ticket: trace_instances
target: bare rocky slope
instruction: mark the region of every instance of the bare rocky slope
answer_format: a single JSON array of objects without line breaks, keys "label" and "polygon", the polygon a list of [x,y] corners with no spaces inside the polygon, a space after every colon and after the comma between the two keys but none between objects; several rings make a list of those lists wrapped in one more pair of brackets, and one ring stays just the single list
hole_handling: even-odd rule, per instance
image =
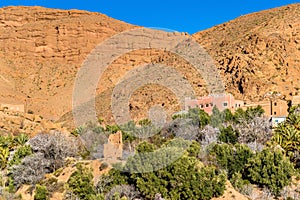
[{"label": "bare rocky slope", "polygon": [[[100,14],[74,10],[67,11],[34,7],[8,7],[0,9],[0,103],[27,103],[27,108],[44,117],[56,120],[62,116],[61,121],[71,122],[72,96],[74,80],[78,70],[87,56],[99,43],[116,34],[136,27]],[[233,93],[235,97],[249,101],[256,101],[262,98],[265,93],[271,91],[278,91],[285,95],[287,99],[296,94],[300,88],[299,72],[300,68],[300,4],[291,5],[243,16],[232,21],[195,34],[191,36],[204,47],[213,57],[223,79],[227,91]],[[108,121],[113,121],[110,105],[110,100],[114,87],[128,71],[140,65],[150,63],[160,63],[172,66],[187,79],[198,95],[203,95],[208,93],[202,78],[186,60],[172,53],[153,49],[144,49],[131,52],[121,56],[112,63],[102,76],[97,91],[96,105],[98,115]],[[131,116],[136,120],[147,116],[147,110],[153,105],[158,104],[163,105],[169,114],[180,109],[176,96],[169,90],[157,85],[147,85],[135,91],[130,100]]]},{"label": "bare rocky slope", "polygon": [[288,99],[293,95],[298,94],[300,87],[300,79],[299,75],[300,71],[300,3],[242,16],[236,19],[195,34],[193,36],[212,56],[215,60],[220,72],[225,80],[227,91],[233,93],[237,97],[252,101],[256,101],[262,98],[266,92],[273,91],[281,92]]}]

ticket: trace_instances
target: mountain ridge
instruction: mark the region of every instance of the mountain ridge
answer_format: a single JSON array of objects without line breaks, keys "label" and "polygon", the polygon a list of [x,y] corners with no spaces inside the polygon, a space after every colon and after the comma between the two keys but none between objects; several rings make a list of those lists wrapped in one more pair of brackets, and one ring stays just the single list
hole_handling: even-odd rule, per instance
[{"label": "mountain ridge", "polygon": [[[109,17],[98,13],[74,10],[62,10],[37,7],[6,7],[0,9],[0,73],[2,77],[0,81],[0,101],[19,99],[18,102],[27,102],[29,109],[40,115],[56,120],[63,116],[68,121],[73,121],[70,112],[72,108],[72,94],[74,79],[80,66],[94,47],[108,38],[123,31],[138,27]],[[300,4],[293,4],[246,15],[191,35],[213,57],[223,79],[227,92],[232,93],[235,97],[250,102],[261,101],[266,92],[273,91],[281,92],[287,100],[293,95],[297,95],[300,88],[300,82],[298,77],[300,66],[300,30]],[[209,94],[201,76],[193,70],[191,64],[174,54],[153,49],[142,49],[123,55],[112,63],[101,79],[97,91],[98,98],[96,99],[97,115],[109,121],[113,121],[110,105],[110,98],[114,87],[126,72],[140,65],[148,63],[160,63],[172,66],[181,73],[188,80],[198,96]],[[180,110],[176,96],[166,89],[156,85],[149,85],[138,89],[132,96],[130,103],[132,119],[136,120],[147,117],[147,109],[156,104],[164,105],[164,107],[169,113]],[[9,87],[4,80],[11,82]]]}]

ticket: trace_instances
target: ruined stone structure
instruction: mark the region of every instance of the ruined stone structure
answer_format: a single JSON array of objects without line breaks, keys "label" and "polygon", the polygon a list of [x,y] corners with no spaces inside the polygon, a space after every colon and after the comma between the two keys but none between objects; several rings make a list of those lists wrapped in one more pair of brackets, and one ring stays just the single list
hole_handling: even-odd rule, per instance
[{"label": "ruined stone structure", "polygon": [[104,144],[104,148],[103,153],[105,159],[110,159],[114,160],[117,159],[122,158],[122,149],[123,145],[122,140],[122,135],[121,131],[116,132],[118,133],[112,134],[110,135],[108,139],[108,143],[106,144]]},{"label": "ruined stone structure", "polygon": [[24,114],[25,110],[25,106],[22,104],[0,104],[0,109],[3,110],[18,112],[23,112]]}]

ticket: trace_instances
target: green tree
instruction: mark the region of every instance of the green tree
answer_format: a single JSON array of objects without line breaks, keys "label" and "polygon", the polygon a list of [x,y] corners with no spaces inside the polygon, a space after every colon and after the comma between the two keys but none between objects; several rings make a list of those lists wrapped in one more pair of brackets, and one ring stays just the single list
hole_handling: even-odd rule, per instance
[{"label": "green tree", "polygon": [[236,144],[238,141],[239,134],[237,130],[234,130],[232,126],[231,125],[227,126],[229,127],[223,128],[220,130],[219,141],[230,144]]},{"label": "green tree", "polygon": [[67,183],[68,183],[68,189],[76,195],[77,195],[79,199],[86,200],[93,200],[93,196],[95,196],[96,195],[95,188],[93,184],[93,177],[92,173],[90,169],[85,167],[80,164],[78,164],[76,165],[77,169],[70,177]]},{"label": "green tree", "polygon": [[220,128],[221,127],[224,120],[223,113],[215,106],[214,105],[211,116],[210,117],[210,123],[213,127],[218,128]]},{"label": "green tree", "polygon": [[283,187],[287,186],[291,183],[291,179],[294,171],[293,164],[289,160],[283,153],[280,149],[265,149],[261,152],[257,153],[254,157],[250,158],[246,169],[249,180],[253,183],[257,184],[262,187],[265,186],[269,188],[273,193],[274,195],[278,196]]},{"label": "green tree", "polygon": [[[139,154],[137,154],[131,158],[128,159],[124,169],[126,171],[135,171],[138,169],[140,173],[133,173],[127,181],[127,184],[134,184],[144,197],[152,199],[155,197],[155,194],[160,193],[165,199],[209,199],[221,195],[225,188],[225,175],[216,170],[214,167],[204,167],[202,163],[196,158],[200,149],[199,144],[181,139],[175,139],[168,142],[159,149],[153,151],[155,148],[151,145],[144,143],[141,144],[142,147],[138,147]],[[122,173],[125,177],[126,173],[122,172]],[[148,156],[149,151],[152,155]],[[157,166],[162,166],[158,168]]]},{"label": "green tree", "polygon": [[234,120],[234,116],[231,111],[227,108],[223,111],[222,110],[222,115],[225,122],[229,122]]},{"label": "green tree", "polygon": [[185,116],[188,118],[192,119],[194,125],[196,125],[200,127],[201,128],[202,128],[206,125],[210,123],[210,116],[203,110],[198,108],[194,108],[189,110],[187,115]]},{"label": "green tree", "polygon": [[253,157],[253,153],[250,149],[250,148],[245,145],[236,143],[238,144],[233,145],[229,144],[218,144],[214,145],[210,152],[211,155],[215,156],[218,165],[221,169],[225,169],[227,172],[228,178],[231,179],[232,175],[236,173],[241,173],[243,174],[246,167],[246,165],[251,157]]}]

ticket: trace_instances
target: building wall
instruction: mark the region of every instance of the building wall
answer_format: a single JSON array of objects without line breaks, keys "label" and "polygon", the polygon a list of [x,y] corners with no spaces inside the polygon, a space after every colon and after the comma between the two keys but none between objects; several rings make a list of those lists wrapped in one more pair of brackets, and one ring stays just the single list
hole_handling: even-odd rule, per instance
[{"label": "building wall", "polygon": [[[257,105],[261,105],[265,112],[266,117],[267,116],[287,116],[288,114],[288,106],[287,101],[280,99],[276,99],[271,102],[269,99],[262,101],[249,104],[245,104],[244,101],[234,99],[233,95],[229,94],[220,94],[216,95],[212,95],[196,98],[198,99],[193,99],[187,98],[185,102],[185,110],[188,110],[192,108],[198,108],[202,109],[209,114],[213,113],[212,112],[213,107],[215,106],[221,111],[225,110],[227,108],[234,112],[236,109],[241,108],[245,110],[248,108],[253,108],[259,106]],[[300,96],[296,96],[298,97],[293,97],[294,102],[293,100],[292,104],[295,105],[300,104]]]},{"label": "building wall", "polygon": [[273,101],[272,104],[272,111],[271,116],[287,116],[288,114],[288,106],[286,101],[278,99],[278,100]]},{"label": "building wall", "polygon": [[296,105],[300,104],[300,96],[293,96],[291,102],[292,100],[292,106],[296,106]]},{"label": "building wall", "polygon": [[119,158],[122,158],[123,143],[122,142],[122,135],[121,131],[116,132],[118,133],[112,134],[110,135],[108,139],[108,143],[106,144],[104,144],[104,148],[103,152],[104,158],[108,159],[112,159],[115,160]]},{"label": "building wall", "polygon": [[236,108],[236,104],[241,105],[245,104],[244,103],[243,101],[239,100],[236,101],[233,96],[234,95],[228,94],[213,94],[215,95],[211,95],[197,98],[197,99],[186,98],[185,103],[185,110],[188,110],[194,108],[198,108],[203,109],[206,113],[211,114],[212,112],[213,107],[215,106],[221,111],[222,111],[228,108],[229,109],[233,112]]}]

